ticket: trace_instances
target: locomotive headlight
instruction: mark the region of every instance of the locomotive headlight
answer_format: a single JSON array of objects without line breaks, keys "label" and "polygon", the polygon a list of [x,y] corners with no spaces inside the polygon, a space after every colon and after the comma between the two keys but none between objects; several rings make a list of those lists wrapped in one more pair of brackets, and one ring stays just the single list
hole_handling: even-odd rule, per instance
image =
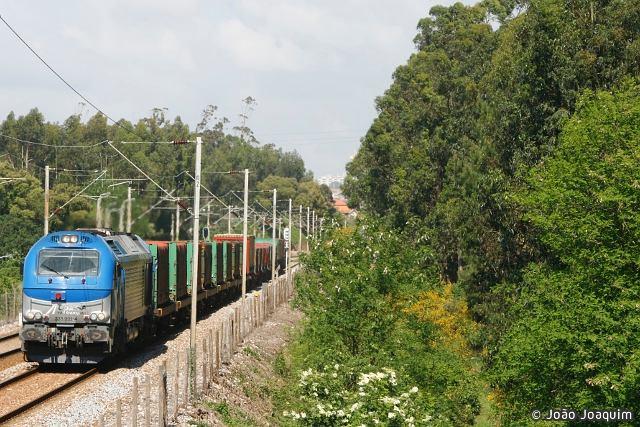
[{"label": "locomotive headlight", "polygon": [[101,312],[99,313],[98,313],[97,317],[99,321],[103,321],[107,318],[106,317],[105,313]]},{"label": "locomotive headlight", "polygon": [[63,244],[64,243],[77,243],[78,241],[78,235],[64,235],[61,240]]},{"label": "locomotive headlight", "polygon": [[35,312],[31,311],[27,311],[29,312],[26,312],[24,317],[25,317],[26,320],[30,321],[34,320],[35,316]]},{"label": "locomotive headlight", "polygon": [[34,319],[37,321],[41,321],[43,316],[41,312],[40,311],[36,311],[34,315]]},{"label": "locomotive headlight", "polygon": [[95,312],[94,312],[90,314],[90,320],[94,322],[97,321],[98,317],[98,314]]}]

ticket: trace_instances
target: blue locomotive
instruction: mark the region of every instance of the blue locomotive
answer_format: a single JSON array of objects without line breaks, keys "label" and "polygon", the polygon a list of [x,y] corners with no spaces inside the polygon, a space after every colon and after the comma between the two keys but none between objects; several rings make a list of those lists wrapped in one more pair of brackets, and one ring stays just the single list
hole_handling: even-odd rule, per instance
[{"label": "blue locomotive", "polygon": [[110,232],[106,230],[78,230],[52,233],[40,239],[30,250],[25,259],[23,285],[22,324],[21,328],[22,348],[27,360],[45,363],[97,363],[108,355],[122,351],[127,342],[135,339],[151,322],[150,313],[152,270],[152,258],[148,245],[137,235]]},{"label": "blue locomotive", "polygon": [[[105,229],[79,229],[51,233],[41,238],[29,251],[24,263],[21,331],[22,349],[26,360],[49,364],[79,363],[94,364],[110,356],[123,352],[129,342],[152,336],[156,329],[167,326],[171,320],[183,320],[188,316],[192,299],[192,268],[194,249],[191,242],[146,241],[134,234],[118,233]],[[198,304],[212,303],[218,299],[239,295],[242,280],[240,263],[247,262],[247,289],[252,289],[271,277],[270,262],[274,250],[278,266],[285,267],[283,242],[278,240],[274,247],[272,239],[263,239],[256,245],[254,237],[249,238],[246,251],[242,250],[242,240],[236,235],[216,235],[213,240],[199,242],[199,256],[196,291]]]}]

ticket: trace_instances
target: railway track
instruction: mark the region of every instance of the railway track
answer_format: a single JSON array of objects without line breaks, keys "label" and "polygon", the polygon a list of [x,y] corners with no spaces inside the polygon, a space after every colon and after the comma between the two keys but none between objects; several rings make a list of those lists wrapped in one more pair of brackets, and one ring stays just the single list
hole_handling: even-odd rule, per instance
[{"label": "railway track", "polygon": [[[82,371],[54,372],[47,371],[46,367],[32,366],[20,371],[5,379],[0,381],[0,425],[9,425],[12,420],[27,411],[58,395],[93,376],[99,372],[97,368]],[[20,348],[19,334],[15,332],[0,337],[0,370],[18,364],[23,360]],[[291,261],[292,268],[298,265],[298,260],[295,256]]]},{"label": "railway track", "polygon": [[18,332],[14,332],[1,336],[0,337],[0,371],[8,368],[22,362],[23,358],[21,353],[20,342]]},{"label": "railway track", "polygon": [[57,395],[94,375],[98,372],[97,368],[87,370],[79,372],[47,372],[35,366],[35,368],[21,372],[0,384],[0,424],[4,424],[31,408]]},{"label": "railway track", "polygon": [[[95,374],[97,370],[96,368],[78,372],[49,372],[38,366],[30,366],[14,373],[10,376],[0,380],[0,424],[4,424],[31,408],[53,397]],[[0,336],[0,371],[16,365],[23,361],[18,331]]]},{"label": "railway track", "polygon": [[0,357],[6,354],[13,352],[17,349],[20,350],[20,343],[19,334],[17,330],[16,331],[0,336]]}]

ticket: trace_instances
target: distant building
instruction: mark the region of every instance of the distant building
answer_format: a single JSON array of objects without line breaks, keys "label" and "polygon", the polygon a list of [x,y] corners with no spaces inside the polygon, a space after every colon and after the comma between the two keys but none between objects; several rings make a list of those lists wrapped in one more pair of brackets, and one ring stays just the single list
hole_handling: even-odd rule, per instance
[{"label": "distant building", "polygon": [[320,184],[324,184],[328,186],[328,187],[332,189],[339,188],[341,187],[344,181],[345,175],[329,175],[318,178],[317,182]]},{"label": "distant building", "polygon": [[342,198],[338,198],[334,199],[334,207],[336,211],[346,216],[355,217],[357,213],[354,209],[349,208],[349,207],[346,200]]},{"label": "distant building", "polygon": [[322,184],[327,185],[330,189],[332,193],[334,199],[342,197],[342,192],[341,187],[345,179],[345,175],[326,175],[328,176],[323,176],[317,179],[317,182],[322,185]]}]

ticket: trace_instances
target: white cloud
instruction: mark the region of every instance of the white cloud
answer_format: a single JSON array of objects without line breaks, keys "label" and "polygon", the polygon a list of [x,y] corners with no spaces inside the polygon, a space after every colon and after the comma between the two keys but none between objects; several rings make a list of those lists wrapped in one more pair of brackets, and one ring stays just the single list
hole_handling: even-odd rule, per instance
[{"label": "white cloud", "polygon": [[[234,120],[241,109],[241,99],[249,95],[258,99],[258,105],[248,124],[259,134],[299,133],[295,138],[272,137],[286,149],[298,149],[310,168],[320,175],[338,173],[358,145],[357,137],[365,132],[375,114],[373,99],[387,88],[394,68],[405,61],[411,52],[415,26],[433,4],[452,0],[180,0],[110,0],[102,1],[68,0],[63,5],[45,0],[33,0],[28,2],[7,2],[3,15],[66,79],[113,117],[134,120],[149,114],[152,107],[169,107],[170,116],[179,114],[192,126],[199,120],[201,109],[208,104],[218,104],[221,113]],[[4,52],[0,74],[0,118],[12,110],[24,115],[31,106],[38,106],[48,120],[61,121],[77,111],[79,99],[52,75],[6,31],[0,31],[0,51]],[[348,140],[337,131],[350,131]]]},{"label": "white cloud", "polygon": [[290,40],[282,38],[250,28],[238,19],[231,19],[220,24],[216,36],[216,43],[219,48],[226,51],[238,66],[258,71],[271,71],[275,70],[296,71],[302,70],[308,64],[309,59],[304,50]]}]

